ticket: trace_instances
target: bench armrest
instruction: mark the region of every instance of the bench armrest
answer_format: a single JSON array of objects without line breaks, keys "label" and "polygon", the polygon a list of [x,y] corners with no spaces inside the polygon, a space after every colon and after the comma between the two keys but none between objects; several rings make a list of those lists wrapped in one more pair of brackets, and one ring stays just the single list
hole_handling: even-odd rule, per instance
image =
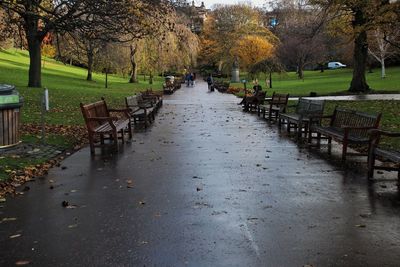
[{"label": "bench armrest", "polygon": [[138,107],[142,109],[150,108],[153,107],[153,103],[152,102],[150,103],[139,103]]},{"label": "bench armrest", "polygon": [[109,112],[119,112],[124,113],[125,112],[129,112],[129,109],[108,109]]},{"label": "bench armrest", "polygon": [[368,131],[368,132],[371,138],[375,138],[381,136],[381,135],[391,137],[400,137],[400,132],[387,131],[376,129],[372,129]]},{"label": "bench armrest", "polygon": [[112,122],[116,120],[118,120],[118,118],[116,117],[92,117],[88,118],[88,121],[99,121],[108,122]]},{"label": "bench armrest", "polygon": [[352,126],[344,125],[340,128],[351,130],[366,130],[375,129],[375,127],[373,126]]}]

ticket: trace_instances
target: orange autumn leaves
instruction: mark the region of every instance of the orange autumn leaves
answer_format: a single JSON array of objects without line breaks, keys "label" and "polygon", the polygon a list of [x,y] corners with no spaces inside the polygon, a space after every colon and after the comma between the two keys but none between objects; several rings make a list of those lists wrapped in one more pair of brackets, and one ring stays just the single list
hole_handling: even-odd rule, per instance
[{"label": "orange autumn leaves", "polygon": [[263,60],[269,59],[274,55],[275,49],[273,44],[272,44],[266,39],[260,36],[251,35],[247,35],[237,41],[235,46],[230,51],[231,55],[239,57],[240,62],[242,67],[247,68]]}]

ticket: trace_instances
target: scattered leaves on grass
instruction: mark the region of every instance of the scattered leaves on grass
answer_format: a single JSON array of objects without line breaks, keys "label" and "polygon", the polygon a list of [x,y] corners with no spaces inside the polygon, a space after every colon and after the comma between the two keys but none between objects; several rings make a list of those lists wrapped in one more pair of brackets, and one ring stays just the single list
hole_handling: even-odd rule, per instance
[{"label": "scattered leaves on grass", "polygon": [[[0,199],[7,194],[16,194],[15,189],[25,183],[34,180],[35,177],[40,177],[45,176],[48,172],[48,170],[54,166],[60,166],[60,162],[64,159],[63,155],[58,157],[51,159],[44,163],[33,166],[28,166],[18,170],[7,170],[10,178],[6,181],[0,183]],[[67,137],[68,140],[75,140],[74,149],[77,150],[84,146],[87,142],[87,131],[84,126],[70,125],[47,125],[45,129],[46,133],[61,136]],[[20,134],[25,135],[40,135],[41,131],[41,125],[33,124],[21,124]]]}]

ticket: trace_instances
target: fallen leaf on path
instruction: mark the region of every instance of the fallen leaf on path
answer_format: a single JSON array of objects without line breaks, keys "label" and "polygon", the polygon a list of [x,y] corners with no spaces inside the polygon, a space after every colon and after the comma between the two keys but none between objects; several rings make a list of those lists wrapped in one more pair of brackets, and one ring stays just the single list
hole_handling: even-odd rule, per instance
[{"label": "fallen leaf on path", "polygon": [[18,219],[14,217],[9,217],[11,218],[3,218],[2,221],[4,222],[11,221],[15,221]]},{"label": "fallen leaf on path", "polygon": [[79,225],[77,224],[73,224],[68,226],[69,229],[75,228]]},{"label": "fallen leaf on path", "polygon": [[11,239],[17,238],[21,236],[21,234],[15,234],[17,235],[12,235],[8,237]]},{"label": "fallen leaf on path", "polygon": [[31,263],[30,261],[25,260],[22,260],[15,262],[15,265],[20,266],[27,265]]},{"label": "fallen leaf on path", "polygon": [[363,224],[359,224],[354,226],[356,226],[356,227],[360,228],[364,228],[367,226]]}]

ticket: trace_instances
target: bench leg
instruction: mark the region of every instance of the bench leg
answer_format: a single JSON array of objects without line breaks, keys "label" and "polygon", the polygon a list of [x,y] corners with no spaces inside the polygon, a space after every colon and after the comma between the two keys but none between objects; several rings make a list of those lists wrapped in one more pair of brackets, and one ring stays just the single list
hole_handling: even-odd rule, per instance
[{"label": "bench leg", "polygon": [[115,149],[116,151],[120,150],[118,148],[118,134],[116,130],[114,131],[113,132],[112,137],[114,144]]},{"label": "bench leg", "polygon": [[305,123],[304,128],[304,137],[306,138],[308,135],[309,127],[309,123]]},{"label": "bench leg", "polygon": [[132,129],[131,120],[128,125],[129,137],[129,139],[132,139]]},{"label": "bench leg", "polygon": [[342,161],[345,161],[346,160],[347,148],[348,144],[346,140],[343,142],[342,155]]},{"label": "bench leg", "polygon": [[297,140],[298,142],[301,138],[302,134],[302,123],[300,122],[296,125],[295,126],[297,130]]},{"label": "bench leg", "polygon": [[[373,179],[374,172],[375,160],[375,156],[373,152],[370,152],[368,158],[368,176],[367,176],[369,180]],[[399,173],[400,175],[400,172]]]},{"label": "bench leg", "polygon": [[90,146],[90,152],[92,155],[95,154],[94,138],[93,137],[90,133],[88,137]]}]

